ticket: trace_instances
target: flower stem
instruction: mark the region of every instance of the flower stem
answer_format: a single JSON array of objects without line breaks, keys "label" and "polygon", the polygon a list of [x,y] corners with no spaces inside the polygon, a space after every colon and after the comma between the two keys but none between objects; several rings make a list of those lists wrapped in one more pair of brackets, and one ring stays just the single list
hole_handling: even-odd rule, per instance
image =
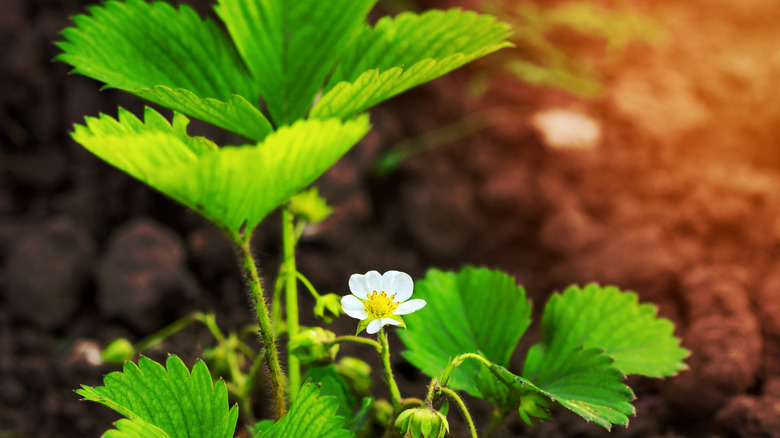
[{"label": "flower stem", "polygon": [[[297,272],[295,260],[295,251],[296,241],[294,217],[288,206],[282,208],[283,258],[283,274],[285,278],[286,327],[288,339],[293,339],[299,332],[299,317],[297,287]],[[290,403],[294,402],[301,384],[301,371],[299,359],[292,354],[290,347],[292,343],[288,342],[288,378]]]},{"label": "flower stem", "polygon": [[373,347],[378,351],[381,352],[382,348],[381,344],[374,340],[357,336],[344,335],[337,337],[333,340],[327,344],[328,349],[334,345],[344,342],[352,342],[365,345],[369,345]]},{"label": "flower stem", "polygon": [[266,359],[269,370],[273,396],[274,416],[277,421],[283,417],[286,411],[286,404],[282,370],[279,363],[278,352],[276,347],[274,334],[263,293],[262,285],[258,273],[254,258],[251,252],[249,238],[238,244],[239,256],[242,262],[245,278],[250,289],[251,297],[255,305],[256,315],[260,328],[260,336],[266,351]]},{"label": "flower stem", "polygon": [[390,362],[390,355],[388,338],[383,328],[378,332],[378,339],[380,347],[380,352],[384,369],[385,379],[390,389],[393,408],[394,412],[398,413],[401,403],[401,398],[399,389],[393,375]]},{"label": "flower stem", "polygon": [[463,418],[467,423],[469,427],[470,433],[472,438],[478,438],[477,432],[473,421],[463,401],[456,392],[446,387],[439,387],[438,390],[450,397],[459,407],[462,413]]}]

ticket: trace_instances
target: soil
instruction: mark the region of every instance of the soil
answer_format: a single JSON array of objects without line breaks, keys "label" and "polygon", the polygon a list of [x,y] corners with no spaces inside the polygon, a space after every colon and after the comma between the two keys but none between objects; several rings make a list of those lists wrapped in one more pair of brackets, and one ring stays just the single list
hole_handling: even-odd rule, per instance
[{"label": "soil", "polygon": [[[298,266],[321,290],[345,293],[348,275],[369,270],[400,269],[419,279],[429,266],[453,270],[468,263],[500,268],[516,276],[540,309],[547,295],[570,284],[596,282],[633,290],[658,305],[660,315],[674,321],[684,346],[692,351],[687,372],[662,380],[629,378],[637,396],[637,413],[629,428],[615,428],[611,434],[566,412],[556,412],[555,420],[530,429],[515,417],[499,430],[499,436],[568,437],[780,437],[780,105],[776,84],[780,71],[780,4],[773,0],[650,0],[631,3],[634,8],[665,23],[668,38],[654,46],[635,44],[604,73],[605,96],[587,100],[554,89],[526,84],[503,72],[494,73],[488,89],[476,98],[467,92],[474,77],[496,69],[498,62],[487,59],[392,100],[372,111],[373,132],[316,183],[337,212],[300,246]],[[101,345],[120,335],[137,341],[176,318],[196,310],[215,310],[222,326],[229,330],[250,322],[247,301],[228,241],[204,220],[98,160],[68,138],[70,127],[87,115],[114,114],[118,105],[138,113],[144,103],[111,89],[100,92],[94,80],[68,74],[66,65],[51,62],[59,32],[88,2],[73,0],[4,0],[0,20],[0,172],[0,438],[99,436],[118,417],[104,407],[79,401],[75,387],[99,384],[112,367],[90,365],[86,359],[91,341]],[[394,146],[473,114],[489,114],[488,128],[408,158],[389,176],[377,177],[372,169],[379,158]],[[191,327],[148,354],[159,359],[172,352],[191,364],[209,343],[207,334]],[[254,243],[268,284],[279,266],[279,217],[266,220]],[[397,354],[401,343],[391,337],[403,394],[421,396],[426,380]],[[600,41],[563,35],[560,40],[571,52],[597,57],[604,51]],[[428,0],[423,6],[480,8],[480,0]],[[196,122],[193,131],[230,144],[236,138]],[[489,405],[469,400],[479,424],[488,424]],[[355,324],[342,318],[328,327],[340,334],[352,331]],[[358,347],[344,347],[342,352],[362,356],[378,369],[378,362]],[[467,436],[457,415],[450,415],[455,436]],[[205,14],[210,1],[188,2]],[[496,56],[523,56],[519,49]],[[523,345],[513,363],[519,367]],[[315,323],[307,311],[303,323]]]}]

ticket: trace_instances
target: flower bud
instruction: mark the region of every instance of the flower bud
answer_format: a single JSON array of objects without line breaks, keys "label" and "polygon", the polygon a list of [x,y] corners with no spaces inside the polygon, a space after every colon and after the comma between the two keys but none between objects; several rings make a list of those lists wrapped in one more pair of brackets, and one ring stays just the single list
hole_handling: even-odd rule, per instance
[{"label": "flower bud", "polygon": [[101,351],[100,355],[101,361],[114,364],[123,364],[125,361],[133,359],[136,353],[135,349],[131,343],[125,338],[117,338],[112,341]]},{"label": "flower bud", "polygon": [[335,359],[339,348],[338,344],[332,346],[328,349],[328,344],[336,338],[336,335],[332,332],[319,327],[314,327],[302,331],[297,335],[290,339],[289,344],[291,354],[299,358],[302,364],[308,366],[324,366],[332,363]]},{"label": "flower bud", "polygon": [[339,316],[343,313],[341,302],[341,296],[331,293],[318,297],[314,307],[314,316],[325,321],[323,322],[330,323],[335,318]]},{"label": "flower bud", "polygon": [[364,361],[356,358],[347,356],[342,358],[335,366],[336,370],[345,380],[354,394],[366,397],[371,395],[370,390],[373,382],[370,375],[371,371],[371,366]]},{"label": "flower bud", "polygon": [[445,416],[439,412],[427,407],[423,407],[404,410],[396,419],[395,426],[400,429],[405,438],[443,438],[449,431],[449,425]]},{"label": "flower bud", "polygon": [[554,402],[547,397],[536,392],[529,392],[524,394],[520,398],[520,403],[518,409],[518,413],[521,419],[527,424],[533,426],[531,417],[544,421],[551,419],[550,409],[554,403]]}]

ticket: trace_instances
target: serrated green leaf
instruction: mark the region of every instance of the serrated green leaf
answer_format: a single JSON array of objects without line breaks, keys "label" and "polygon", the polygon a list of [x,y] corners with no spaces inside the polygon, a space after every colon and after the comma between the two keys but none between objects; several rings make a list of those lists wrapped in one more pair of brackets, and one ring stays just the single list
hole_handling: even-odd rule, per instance
[{"label": "serrated green leaf", "polygon": [[274,120],[279,124],[285,124],[304,116],[313,103],[315,96],[323,85],[326,76],[351,36],[359,29],[376,0],[308,0],[286,1],[220,0],[215,9],[226,25],[244,60],[258,82],[261,93]]},{"label": "serrated green leaf", "polygon": [[260,144],[219,148],[203,138],[186,135],[187,118],[176,114],[171,125],[158,112],[147,108],[143,122],[128,112],[120,109],[118,120],[102,114],[99,118],[86,118],[86,125],[75,125],[72,137],[79,143],[104,160],[198,212],[222,228],[236,241],[244,240],[266,215],[316,179],[365,135],[370,127],[366,116],[343,123],[337,120],[320,120],[302,121],[273,133]]},{"label": "serrated green leaf", "polygon": [[169,438],[170,436],[162,430],[152,424],[148,423],[137,417],[131,419],[120,419],[115,424],[116,429],[112,429],[105,432],[100,438]]},{"label": "serrated green leaf", "polygon": [[141,0],[129,0],[122,2],[111,0],[102,5],[89,7],[89,14],[76,15],[73,19],[75,26],[65,29],[62,33],[64,40],[56,44],[64,51],[55,58],[73,66],[73,72],[85,75],[103,82],[110,88],[122,89],[151,101],[243,135],[258,142],[273,129],[259,109],[259,90],[231,42],[213,20],[200,18],[190,7],[183,5],[177,9],[165,2],[148,3]]},{"label": "serrated green leaf", "polygon": [[321,396],[332,396],[336,399],[338,407],[337,414],[346,418],[351,417],[357,402],[350,392],[348,384],[340,374],[336,371],[335,366],[332,364],[324,367],[315,367],[309,368],[303,380],[316,384],[320,384],[320,392]]},{"label": "serrated green leaf", "polygon": [[319,385],[309,382],[302,387],[295,401],[288,412],[284,417],[263,433],[258,434],[256,438],[298,438],[302,437],[313,438],[349,438],[355,436],[348,430],[344,429],[345,419],[337,415],[338,403],[335,397],[327,396],[321,396]]},{"label": "serrated green leaf", "polygon": [[542,340],[530,350],[522,375],[532,378],[541,370],[544,356],[557,355],[565,357],[570,350],[583,346],[604,349],[607,354],[615,359],[615,367],[627,374],[639,374],[652,377],[670,376],[686,368],[683,359],[689,355],[688,350],[680,347],[680,340],[674,336],[674,326],[671,321],[657,317],[657,308],[651,304],[639,304],[637,294],[630,292],[622,292],[617,288],[609,286],[603,288],[595,284],[591,284],[582,289],[574,285],[562,293],[553,295],[546,305],[541,322]]},{"label": "serrated green leaf", "polygon": [[613,364],[613,360],[599,349],[578,347],[566,358],[549,355],[545,357],[533,382],[513,374],[502,367],[495,365],[491,366],[491,370],[497,378],[506,384],[513,392],[515,398],[527,392],[537,392],[573,411],[588,421],[591,421],[609,430],[613,424],[628,425],[628,415],[633,415],[635,410],[631,402],[634,397],[633,392],[622,382],[624,375]]},{"label": "serrated green leaf", "polygon": [[373,28],[367,27],[351,43],[328,84],[321,100],[312,108],[311,116],[321,118],[339,117],[344,118],[361,112],[380,102],[411,88],[434,79],[475,59],[511,45],[508,41],[509,29],[506,24],[498,22],[491,16],[453,9],[447,11],[433,10],[419,15],[407,12],[392,18],[381,18]]},{"label": "serrated green leaf", "polygon": [[[449,359],[464,353],[479,353],[493,363],[503,366],[507,366],[520,338],[530,323],[531,306],[525,295],[524,289],[517,286],[513,278],[504,273],[484,268],[467,267],[456,273],[429,269],[424,280],[418,281],[415,286],[415,298],[425,299],[428,305],[420,311],[404,316],[408,329],[397,333],[409,350],[402,352],[405,358],[428,375],[437,378],[448,365]],[[468,360],[458,367],[451,377],[450,386],[485,399],[499,402],[505,399],[507,391],[481,364]]]},{"label": "serrated green leaf", "polygon": [[[196,361],[191,373],[177,356],[169,356],[165,367],[145,357],[140,357],[138,365],[126,361],[122,372],[109,373],[104,379],[104,386],[92,387],[84,386],[75,392],[87,399],[105,405],[134,421],[119,425],[118,437],[158,437],[169,436],[173,438],[199,437],[206,438],[232,438],[238,417],[238,407],[229,408],[226,384],[221,380],[214,384],[204,361]],[[152,428],[146,427],[142,422],[155,426],[168,435],[162,435]]]}]

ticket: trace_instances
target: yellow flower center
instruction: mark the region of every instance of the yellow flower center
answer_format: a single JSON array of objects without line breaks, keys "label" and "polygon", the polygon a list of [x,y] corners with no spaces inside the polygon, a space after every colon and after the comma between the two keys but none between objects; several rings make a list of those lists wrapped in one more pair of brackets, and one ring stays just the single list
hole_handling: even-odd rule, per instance
[{"label": "yellow flower center", "polygon": [[373,291],[373,293],[369,295],[367,301],[364,301],[364,305],[367,313],[374,318],[383,318],[391,316],[400,303],[394,302],[395,294],[388,297],[385,292],[377,293],[377,291]]}]

